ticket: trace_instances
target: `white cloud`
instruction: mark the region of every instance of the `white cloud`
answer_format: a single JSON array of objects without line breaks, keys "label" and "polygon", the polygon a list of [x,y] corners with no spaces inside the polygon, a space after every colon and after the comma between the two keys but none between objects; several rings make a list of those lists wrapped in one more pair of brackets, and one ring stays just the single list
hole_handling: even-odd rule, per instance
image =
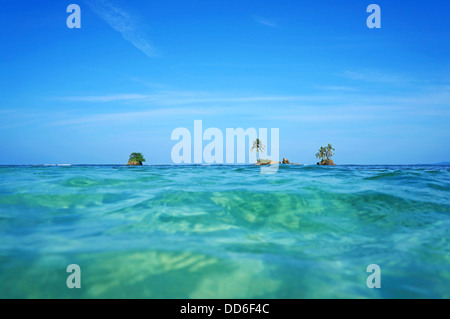
[{"label": "white cloud", "polygon": [[197,103],[197,104],[206,103],[247,103],[270,102],[297,101],[326,100],[331,99],[331,97],[311,96],[289,96],[285,95],[251,96],[229,96],[211,93],[187,91],[163,91],[156,94],[123,94],[107,95],[85,96],[72,96],[55,98],[57,100],[75,102],[112,102],[119,101],[128,102],[151,103],[161,105],[181,105]]},{"label": "white cloud", "polygon": [[[128,107],[132,104],[140,109],[135,111],[100,113],[74,117],[70,114],[61,114],[51,125],[72,125],[107,122],[122,123],[137,121],[150,117],[168,118],[176,116],[191,115],[216,115],[239,116],[243,118],[250,115],[253,119],[272,120],[280,120],[288,122],[323,122],[350,121],[357,122],[383,119],[390,120],[404,120],[412,116],[433,117],[449,117],[448,104],[450,93],[450,86],[443,85],[412,94],[408,93],[391,94],[387,95],[359,92],[346,87],[323,87],[340,94],[329,94],[317,93],[309,95],[237,95],[213,92],[193,91],[161,91],[154,94],[124,94],[63,97],[56,99],[60,101],[92,103],[110,103],[117,102],[116,107]],[[76,103],[78,108],[80,103]]]},{"label": "white cloud", "polygon": [[158,55],[157,51],[150,41],[146,37],[139,22],[139,18],[133,15],[122,8],[120,8],[118,4],[112,1],[96,0],[85,1],[86,3],[97,15],[111,26],[115,30],[122,34],[123,38],[131,43],[149,57],[157,57]]},{"label": "white cloud", "polygon": [[348,79],[367,82],[374,82],[392,84],[409,84],[415,80],[405,75],[382,72],[371,70],[364,70],[362,71],[345,71],[343,76]]},{"label": "white cloud", "polygon": [[354,92],[358,90],[354,87],[342,86],[317,86],[314,88],[326,91],[346,92]]},{"label": "white cloud", "polygon": [[71,101],[78,102],[104,102],[123,101],[127,101],[143,99],[147,96],[146,95],[136,94],[115,94],[117,95],[113,95],[91,96],[73,96],[67,97],[57,98],[57,100]]},{"label": "white cloud", "polygon": [[58,126],[88,124],[105,122],[110,123],[117,123],[130,122],[150,117],[169,117],[185,115],[204,115],[217,114],[222,112],[222,110],[218,108],[168,108],[164,109],[154,109],[145,111],[129,112],[102,113],[76,118],[75,119],[61,120],[49,124]]},{"label": "white cloud", "polygon": [[260,17],[254,17],[254,19],[256,22],[266,26],[277,28],[279,26],[276,23],[270,20]]}]

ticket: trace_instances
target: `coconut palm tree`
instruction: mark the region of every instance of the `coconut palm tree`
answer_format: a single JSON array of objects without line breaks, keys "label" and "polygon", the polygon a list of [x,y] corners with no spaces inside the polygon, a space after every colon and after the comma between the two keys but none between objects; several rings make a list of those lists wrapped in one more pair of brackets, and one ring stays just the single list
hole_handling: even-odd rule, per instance
[{"label": "coconut palm tree", "polygon": [[257,160],[259,163],[259,150],[262,154],[263,153],[265,149],[265,144],[264,146],[258,138],[253,142],[253,147],[251,148],[251,152],[253,152],[253,149],[256,149]]},{"label": "coconut palm tree", "polygon": [[324,147],[320,147],[319,151],[318,152],[315,156],[321,160],[323,160],[326,156],[326,148]]},{"label": "coconut palm tree", "polygon": [[133,152],[132,154],[131,152],[128,163],[131,164],[138,165],[142,165],[142,163],[146,161],[142,153]]},{"label": "coconut palm tree", "polygon": [[325,154],[327,159],[328,159],[334,155],[333,151],[335,151],[335,149],[331,146],[333,145],[329,144],[328,145],[325,149]]}]

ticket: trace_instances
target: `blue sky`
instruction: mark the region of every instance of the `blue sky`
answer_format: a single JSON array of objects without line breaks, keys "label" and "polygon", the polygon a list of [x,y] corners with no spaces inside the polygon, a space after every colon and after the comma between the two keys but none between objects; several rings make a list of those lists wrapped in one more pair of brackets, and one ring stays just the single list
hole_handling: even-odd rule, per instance
[{"label": "blue sky", "polygon": [[[179,126],[193,130],[194,119],[202,120],[204,128],[276,128],[280,128],[280,155],[296,162],[314,164],[316,149],[331,142],[336,150],[335,162],[339,164],[397,164],[432,163],[450,160],[449,135],[450,104],[450,26],[448,1],[349,1],[345,0],[309,1],[101,1],[17,1],[4,1],[0,9],[0,164],[87,163],[126,163],[130,152],[144,152],[149,164],[171,164],[172,131]],[[366,7],[372,3],[380,4],[382,29],[368,29]],[[66,8],[71,2],[81,6],[81,29],[68,29]]]}]

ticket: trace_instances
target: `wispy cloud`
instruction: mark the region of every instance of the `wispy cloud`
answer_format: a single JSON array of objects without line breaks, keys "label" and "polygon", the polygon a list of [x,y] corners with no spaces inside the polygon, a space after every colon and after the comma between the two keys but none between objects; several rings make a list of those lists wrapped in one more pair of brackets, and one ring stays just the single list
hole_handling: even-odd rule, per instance
[{"label": "wispy cloud", "polygon": [[126,102],[132,102],[149,103],[161,105],[181,105],[197,103],[197,104],[212,103],[247,103],[270,102],[297,101],[305,101],[331,99],[328,97],[315,96],[307,95],[303,96],[287,95],[266,95],[244,96],[231,96],[202,92],[180,91],[163,91],[155,94],[122,94],[106,95],[84,96],[71,96],[55,98],[56,100],[74,102],[115,102],[119,101]]},{"label": "wispy cloud", "polygon": [[358,90],[354,87],[342,86],[316,86],[313,88],[325,91],[340,92],[354,92]]},{"label": "wispy cloud", "polygon": [[102,19],[109,24],[112,28],[120,33],[123,37],[123,38],[131,43],[149,57],[157,57],[158,53],[156,49],[146,37],[141,25],[138,17],[128,12],[113,1],[97,0],[90,0],[84,2]]},{"label": "wispy cloud", "polygon": [[167,108],[163,109],[155,109],[143,111],[131,112],[126,112],[104,113],[97,114],[65,120],[59,120],[49,124],[52,125],[60,126],[71,125],[78,125],[98,123],[118,123],[131,122],[136,120],[140,120],[151,117],[151,118],[160,117],[169,117],[185,115],[206,115],[217,114],[223,111],[219,108]]},{"label": "wispy cloud", "polygon": [[272,117],[272,119],[278,119],[286,121],[301,122],[307,123],[316,122],[328,122],[345,121],[349,121],[353,122],[357,121],[370,120],[376,118],[380,118],[380,116],[369,114],[316,114],[312,115],[308,114],[306,115],[300,115],[278,116]]},{"label": "wispy cloud", "polygon": [[[4,107],[0,112],[0,129],[9,129],[17,127],[40,125],[63,126],[107,125],[141,123],[150,119],[156,119],[160,123],[170,123],[181,116],[209,117],[219,119],[227,117],[253,120],[281,121],[287,123],[323,123],[350,122],[358,125],[374,123],[381,120],[388,123],[407,121],[416,118],[427,118],[441,121],[449,117],[450,86],[446,84],[427,88],[419,91],[384,95],[349,90],[345,87],[336,87],[337,94],[324,94],[320,92],[312,92],[308,95],[235,95],[231,93],[225,93],[197,91],[161,91],[154,94],[126,94],[73,96],[53,98],[54,101],[64,102],[64,111],[37,112],[32,109],[18,109]],[[99,103],[106,103],[108,107],[97,107]]]},{"label": "wispy cloud", "polygon": [[124,101],[141,100],[149,96],[145,95],[137,94],[116,94],[114,95],[110,95],[88,96],[71,96],[59,98],[55,98],[58,100],[70,101],[75,102],[105,102]]},{"label": "wispy cloud", "polygon": [[239,106],[243,104],[253,104],[273,106],[274,103],[282,103],[297,104],[298,102],[319,105],[346,103],[351,100],[353,104],[364,103],[370,101],[379,105],[387,105],[391,106],[406,103],[417,105],[419,104],[438,105],[448,106],[450,99],[450,85],[427,86],[415,91],[415,94],[397,93],[379,94],[372,92],[366,92],[355,87],[341,86],[334,86],[315,86],[314,89],[319,91],[296,95],[237,95],[229,93],[182,90],[162,90],[151,93],[131,93],[109,94],[64,96],[49,98],[50,100],[68,102],[97,103],[118,103],[133,104],[145,106],[180,106],[192,104],[222,105],[223,106]]},{"label": "wispy cloud", "polygon": [[371,70],[364,70],[362,71],[344,71],[343,77],[351,80],[355,80],[367,82],[372,82],[392,84],[409,83],[413,82],[414,79],[410,77],[405,75],[382,72]]},{"label": "wispy cloud", "polygon": [[254,19],[257,23],[267,26],[276,28],[279,26],[276,23],[270,20],[261,17],[256,16]]},{"label": "wispy cloud", "polygon": [[[75,102],[76,108],[71,114],[60,114],[47,123],[58,126],[70,126],[109,123],[124,124],[143,121],[143,119],[158,118],[168,121],[172,118],[182,116],[238,116],[242,118],[249,116],[254,119],[304,123],[333,122],[339,121],[357,123],[367,123],[372,121],[383,120],[387,122],[402,121],[412,116],[429,117],[449,117],[448,104],[450,97],[450,86],[443,85],[416,92],[383,95],[363,92],[349,87],[331,86],[317,87],[336,94],[325,94],[318,92],[302,95],[236,95],[229,93],[208,92],[200,91],[167,90],[149,94],[126,93],[122,94],[60,97],[55,100],[70,102]],[[89,107],[86,115],[79,103],[93,103],[93,107],[99,103],[110,103],[115,107],[119,107],[122,111],[116,108],[115,112],[100,112],[93,115]],[[129,111],[130,104],[137,109]]]}]

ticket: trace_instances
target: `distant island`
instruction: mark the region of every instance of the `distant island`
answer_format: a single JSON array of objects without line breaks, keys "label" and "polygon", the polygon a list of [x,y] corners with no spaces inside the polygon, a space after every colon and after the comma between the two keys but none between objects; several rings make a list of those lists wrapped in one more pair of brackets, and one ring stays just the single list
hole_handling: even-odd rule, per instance
[{"label": "distant island", "polygon": [[298,165],[302,165],[303,164],[295,163],[291,163],[288,159],[284,158],[283,157],[282,162],[270,160],[271,159],[260,159],[259,156],[259,152],[263,153],[265,149],[265,144],[264,146],[261,142],[258,138],[253,142],[253,148],[252,146],[251,151],[252,153],[255,148],[257,155],[257,163],[253,165],[263,165],[282,164]]},{"label": "distant island", "polygon": [[[265,144],[264,146],[258,138],[253,142],[253,146],[250,151],[256,150],[257,156],[257,163],[253,165],[262,165],[281,164],[300,165],[304,165],[297,163],[292,163],[287,159],[283,157],[282,162],[270,160],[271,159],[259,159],[259,152],[263,153],[265,149]],[[334,154],[335,149],[331,146],[333,145],[329,143],[326,147],[320,147],[319,152],[314,155],[322,161],[318,162],[317,161],[317,165],[325,165],[334,166],[336,165],[331,158]]]},{"label": "distant island", "polygon": [[129,159],[127,165],[134,166],[139,166],[144,164],[142,163],[146,161],[146,160],[143,155],[144,154],[135,152],[131,154],[130,153]]},{"label": "distant island", "polygon": [[269,160],[270,159],[258,159],[256,164],[253,165],[264,165],[281,164],[298,165],[302,165],[304,164],[295,163],[291,163],[288,159],[284,158],[283,158],[282,162]]},{"label": "distant island", "polygon": [[333,151],[335,151],[335,150],[330,143],[325,147],[320,147],[319,151],[316,154],[316,158],[317,158],[321,159],[322,160],[316,164],[318,165],[332,165],[332,166],[336,165],[330,158],[334,155]]}]

